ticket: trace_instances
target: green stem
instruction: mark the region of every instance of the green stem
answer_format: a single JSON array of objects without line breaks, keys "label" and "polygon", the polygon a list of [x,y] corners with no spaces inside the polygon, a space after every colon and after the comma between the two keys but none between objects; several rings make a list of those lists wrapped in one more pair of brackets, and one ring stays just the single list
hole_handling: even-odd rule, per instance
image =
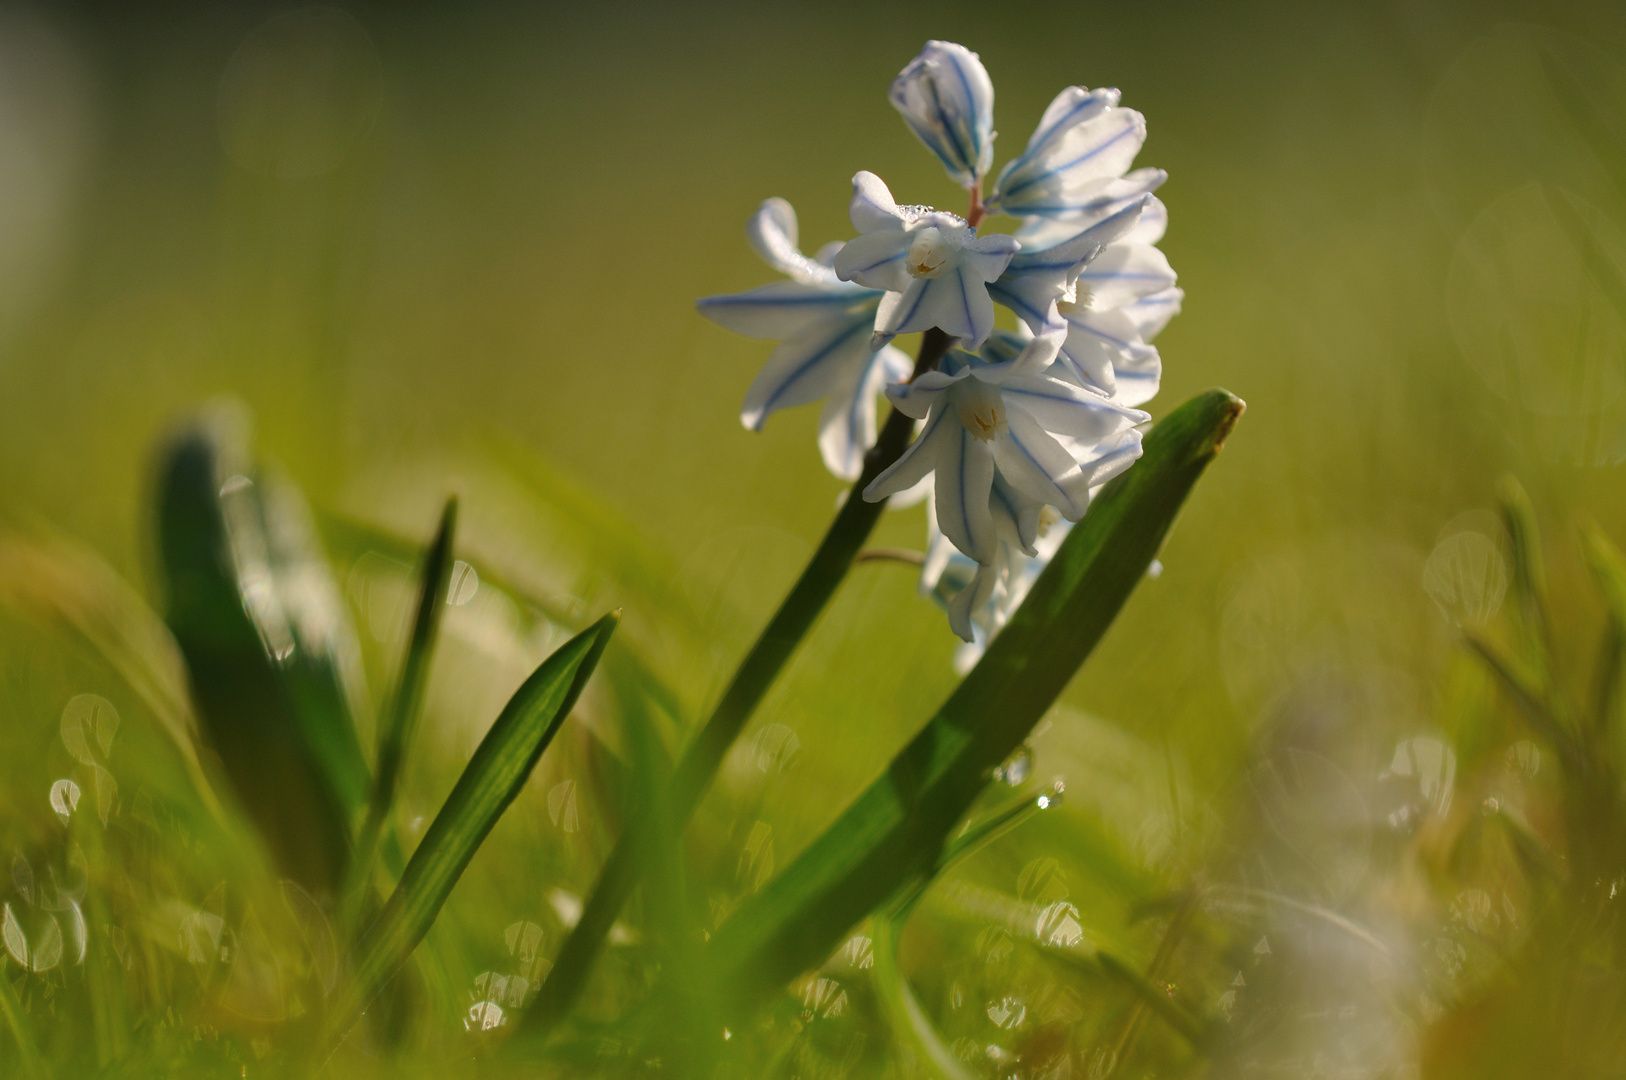
[{"label": "green stem", "polygon": [[[865,487],[904,453],[913,431],[914,420],[893,409],[865,460],[865,467],[804,571],[738,668],[712,714],[686,750],[675,769],[666,806],[674,830],[681,831],[720,767],[723,757],[844,578],[882,513],[886,502],[869,503],[860,496]],[[611,854],[575,928],[565,942],[522,1025],[530,1031],[544,1030],[564,1015],[581,989],[594,957],[644,869],[642,850],[647,834],[635,815]],[[935,328],[924,334],[913,377],[934,368],[949,347],[950,339]]]}]

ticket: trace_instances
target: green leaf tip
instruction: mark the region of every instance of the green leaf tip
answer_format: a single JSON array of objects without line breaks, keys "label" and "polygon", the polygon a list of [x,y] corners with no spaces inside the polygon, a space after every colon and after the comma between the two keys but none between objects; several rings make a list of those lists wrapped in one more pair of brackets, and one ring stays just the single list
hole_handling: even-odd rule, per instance
[{"label": "green leaf tip", "polygon": [[514,693],[484,737],[410,859],[395,890],[358,945],[352,976],[330,1014],[331,1033],[338,1038],[347,1032],[390,977],[404,964],[427,932],[464,870],[508,806],[513,802],[578,699],[619,622],[619,613],[610,613],[570,639],[545,660]]}]

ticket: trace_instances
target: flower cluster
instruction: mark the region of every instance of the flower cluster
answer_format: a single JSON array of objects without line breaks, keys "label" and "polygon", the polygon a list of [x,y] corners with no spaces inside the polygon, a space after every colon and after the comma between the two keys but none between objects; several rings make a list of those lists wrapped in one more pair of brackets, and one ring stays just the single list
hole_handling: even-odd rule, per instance
[{"label": "flower cluster", "polygon": [[[917,205],[899,205],[881,178],[863,171],[854,177],[848,217],[858,236],[808,257],[800,250],[795,212],[782,198],[765,201],[748,225],[758,255],[788,280],[698,302],[701,313],[731,330],[780,342],[748,392],[740,419],[754,431],[776,410],[824,399],[818,442],[827,467],[842,480],[859,480],[876,436],[876,399],[883,391],[895,409],[921,423],[915,442],[862,490],[870,502],[928,488],[931,525],[921,589],[944,599],[954,631],[977,650],[1002,627],[1096,490],[1140,456],[1141,405],[1158,391],[1162,362],[1151,340],[1179,309],[1183,294],[1158,244],[1167,222],[1166,209],[1153,193],[1167,177],[1160,169],[1130,169],[1146,135],[1143,116],[1120,106],[1118,90],[1068,87],[1051,102],[1022,153],[1006,164],[983,197],[993,158],[993,87],[978,57],[959,45],[932,40],[894,79],[888,96],[909,127],[970,197],[966,216]],[[935,330],[953,341],[940,360],[924,349],[918,366],[890,343],[900,334]],[[983,218],[997,212],[1018,219],[1014,232],[978,234]],[[1011,329],[997,329],[996,304],[1012,312]]]}]

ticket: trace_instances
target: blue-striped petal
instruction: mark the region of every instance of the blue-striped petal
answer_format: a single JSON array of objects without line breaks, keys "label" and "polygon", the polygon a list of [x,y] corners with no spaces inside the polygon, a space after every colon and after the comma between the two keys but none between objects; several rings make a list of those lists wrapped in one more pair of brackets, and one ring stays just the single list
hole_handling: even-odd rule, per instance
[{"label": "blue-striped petal", "polygon": [[[950,417],[939,426],[944,433],[936,455],[934,495],[938,525],[943,534],[962,551],[980,563],[990,563],[994,557],[997,537],[988,501],[995,470],[991,447],[965,429],[956,418]],[[953,413],[952,408],[943,408],[943,414]]]},{"label": "blue-striped petal", "polygon": [[992,124],[993,86],[977,55],[956,44],[934,40],[892,81],[888,98],[917,137],[938,157],[953,180],[968,190],[986,173],[992,161],[993,135]]},{"label": "blue-striped petal", "polygon": [[1054,506],[1070,519],[1078,516],[1084,511],[1061,486],[1069,475],[1077,470],[1077,464],[1069,453],[1024,409],[1007,407],[1007,431],[992,442],[993,455],[1001,476],[1019,493],[1038,502]]},{"label": "blue-striped petal", "polygon": [[794,281],[782,281],[759,287],[742,293],[704,298],[695,303],[699,313],[721,326],[750,337],[772,339],[784,339],[821,325],[859,321],[871,318],[883,294],[879,291],[839,284],[835,287],[817,286]]},{"label": "blue-striped petal", "polygon": [[870,323],[866,317],[826,323],[786,338],[772,353],[749,389],[741,412],[741,422],[747,429],[759,431],[767,416],[778,410],[809,403],[852,384],[872,355],[869,347]]},{"label": "blue-striped petal", "polygon": [[862,472],[864,457],[876,440],[876,400],[887,383],[907,377],[912,368],[912,361],[898,349],[887,347],[869,355],[862,363],[851,365],[830,390],[821,414],[818,441],[823,460],[832,474],[849,482],[856,480]]},{"label": "blue-striped petal", "polygon": [[1139,113],[1130,109],[1112,108],[1063,130],[1036,151],[1017,158],[1001,174],[987,205],[1016,216],[1075,212],[1107,182],[1124,175],[1145,140],[1145,120]]},{"label": "blue-striped petal", "polygon": [[774,197],[764,201],[747,224],[747,237],[753,248],[766,263],[793,280],[815,285],[836,286],[839,281],[830,267],[804,255],[799,248],[798,225],[795,210],[787,200]]}]

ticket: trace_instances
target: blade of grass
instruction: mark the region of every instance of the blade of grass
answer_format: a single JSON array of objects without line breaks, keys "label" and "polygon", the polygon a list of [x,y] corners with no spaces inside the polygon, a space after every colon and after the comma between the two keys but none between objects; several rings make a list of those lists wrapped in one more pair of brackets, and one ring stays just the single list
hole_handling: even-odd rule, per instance
[{"label": "blade of grass", "polygon": [[900,966],[899,953],[904,927],[930,882],[970,855],[1059,801],[1062,787],[1058,784],[1054,790],[1038,796],[1023,798],[969,826],[945,848],[930,877],[908,887],[882,912],[877,913],[872,925],[872,979],[883,1012],[899,1042],[911,1048],[916,1058],[928,1064],[945,1080],[970,1080],[971,1075],[943,1042],[917,1000]]},{"label": "blade of grass", "polygon": [[446,503],[436,534],[423,558],[418,601],[412,629],[395,687],[381,715],[375,777],[367,812],[359,837],[351,872],[351,895],[364,895],[377,845],[393,805],[404,758],[416,729],[442,613],[446,607],[458,502],[453,498]]},{"label": "blade of grass", "polygon": [[343,884],[354,816],[365,804],[370,781],[352,718],[357,647],[335,584],[316,544],[301,495],[289,484],[258,474],[250,454],[244,420],[221,410],[174,438],[161,456],[157,496],[158,555],[168,593],[166,620],[187,664],[193,698],[205,735],[284,874],[316,894],[337,893]]},{"label": "blade of grass", "polygon": [[[1516,478],[1510,474],[1503,477],[1498,485],[1498,496],[1502,518],[1511,542],[1513,584],[1520,624],[1536,672],[1538,683],[1537,691],[1545,699],[1549,689],[1550,658],[1551,654],[1545,578],[1540,536],[1534,510],[1526,491]],[[1547,708],[1552,711],[1553,702],[1546,701]]]},{"label": "blade of grass", "polygon": [[1583,753],[1571,734],[1551,712],[1547,702],[1536,688],[1532,687],[1485,637],[1472,630],[1463,630],[1463,641],[1487,666],[1536,731],[1553,746],[1566,766],[1578,776],[1586,774],[1586,765]]},{"label": "blade of grass", "polygon": [[457,881],[503,812],[519,793],[542,754],[569,713],[591,675],[620,617],[612,612],[573,638],[547,658],[514,694],[480,744],[409,861],[393,894],[358,944],[354,969],[330,1016],[332,1035],[346,1034],[392,974],[407,960],[435,919]]},{"label": "blade of grass", "polygon": [[1143,459],[1105,488],[1079,526],[1074,529],[1012,620],[930,722],[865,793],[787,869],[743,905],[713,938],[722,985],[731,992],[731,1007],[748,1013],[768,988],[782,985],[822,960],[861,918],[905,882],[933,866],[949,831],[979,793],[994,768],[1011,754],[1061,692],[1103,635],[1156,554],[1187,495],[1243,412],[1243,402],[1219,389],[1190,400],[1160,422],[1146,439]]},{"label": "blade of grass", "polygon": [[[687,822],[745,723],[842,582],[885,508],[885,502],[870,503],[858,496],[867,485],[901,456],[913,434],[914,420],[894,409],[865,459],[864,469],[803,572],[740,665],[708,720],[687,746],[674,771],[669,807],[678,833]],[[630,829],[623,834],[605,864],[578,923],[561,948],[551,972],[520,1025],[529,1032],[545,1030],[563,1015],[579,992],[604,937],[640,878],[649,839],[643,830]],[[936,329],[924,334],[915,372],[933,368],[948,348],[949,339]]]},{"label": "blade of grass", "polygon": [[9,965],[4,959],[0,959],[0,1009],[17,1045],[19,1060],[23,1075],[34,1080],[43,1080],[50,1076],[50,1071],[34,1040],[27,1022],[27,1018],[12,986],[6,969]]}]

